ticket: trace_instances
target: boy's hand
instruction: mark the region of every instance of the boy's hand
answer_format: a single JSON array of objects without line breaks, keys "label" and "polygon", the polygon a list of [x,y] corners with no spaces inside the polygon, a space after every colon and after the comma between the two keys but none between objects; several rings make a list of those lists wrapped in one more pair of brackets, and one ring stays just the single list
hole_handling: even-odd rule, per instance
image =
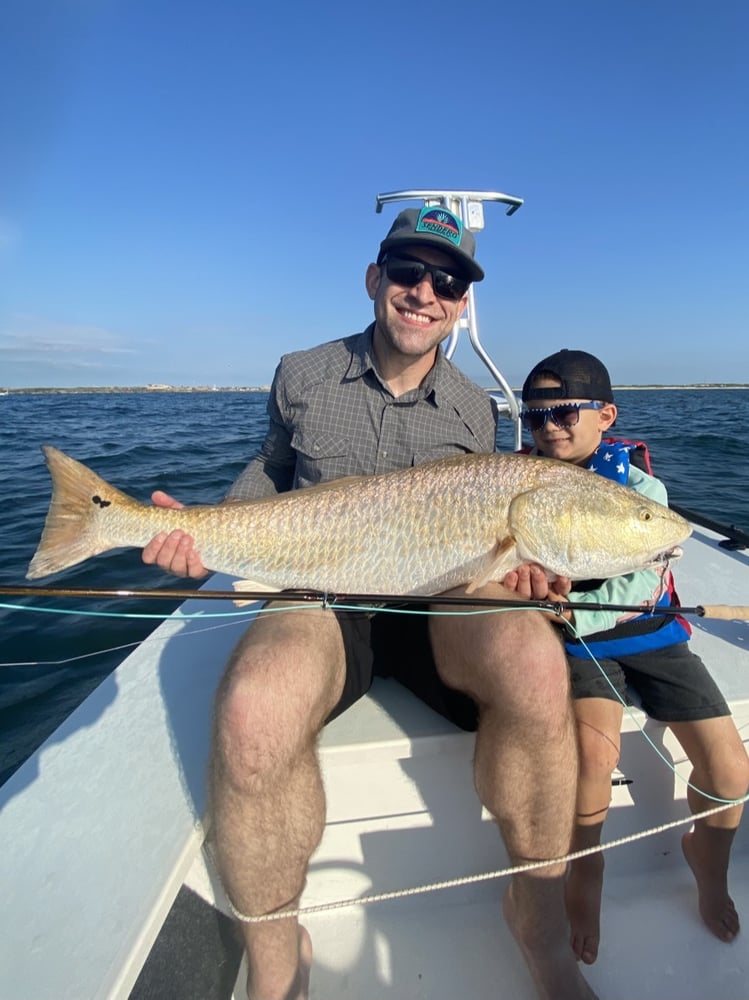
[{"label": "boy's hand", "polygon": [[522,564],[506,575],[502,582],[506,588],[516,592],[519,597],[527,599],[556,601],[563,600],[572,588],[572,582],[569,578],[561,577],[556,577],[551,581],[543,568],[536,564]]},{"label": "boy's hand", "polygon": [[[503,580],[503,586],[507,589],[515,592],[520,599],[539,600],[564,603],[572,587],[572,581],[565,577],[556,577],[551,581],[542,567],[536,564],[523,564],[507,574]],[[566,611],[561,615],[566,621],[571,621],[573,617],[572,611]],[[559,615],[553,614],[554,619],[559,620]]]}]

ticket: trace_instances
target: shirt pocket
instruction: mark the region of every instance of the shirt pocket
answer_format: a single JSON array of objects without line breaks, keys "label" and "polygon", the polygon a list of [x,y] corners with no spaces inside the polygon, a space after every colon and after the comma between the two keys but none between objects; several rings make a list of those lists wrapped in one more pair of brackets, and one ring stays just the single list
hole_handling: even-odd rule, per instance
[{"label": "shirt pocket", "polygon": [[305,428],[297,428],[292,435],[291,446],[297,455],[296,466],[295,486],[300,487],[325,482],[351,474],[350,461],[351,444],[349,439],[343,435],[309,430]]}]

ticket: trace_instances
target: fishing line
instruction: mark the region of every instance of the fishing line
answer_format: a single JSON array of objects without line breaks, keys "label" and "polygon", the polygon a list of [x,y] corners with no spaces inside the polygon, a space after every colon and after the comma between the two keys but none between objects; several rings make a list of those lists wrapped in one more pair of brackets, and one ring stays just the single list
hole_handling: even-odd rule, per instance
[{"label": "fishing line", "polygon": [[[749,609],[726,606],[665,607],[661,608],[595,603],[460,597],[396,595],[333,595],[317,592],[262,593],[246,591],[128,590],[24,587],[0,587],[0,594],[7,594],[96,598],[212,599],[217,600],[286,601],[303,600],[303,604],[244,609],[235,611],[183,613],[180,609],[166,614],[91,611],[0,603],[1,609],[113,619],[178,620],[235,619],[219,627],[236,624],[238,620],[261,614],[318,608],[398,614],[423,614],[435,616],[480,615],[512,610],[541,610],[555,615],[568,631],[580,641],[627,714],[643,737],[670,771],[690,788],[707,799],[722,804],[732,804],[738,801],[719,798],[701,790],[680,775],[675,765],[664,756],[646,732],[573,625],[563,618],[563,610],[613,610],[657,614],[669,613],[708,616],[707,611],[720,611],[715,617],[730,617],[727,613],[748,616]],[[127,648],[136,647],[150,641],[166,641],[166,637],[148,636],[139,642],[102,650],[63,660],[0,664],[4,666],[58,665]],[[430,604],[468,606],[465,610],[434,610]],[[195,635],[208,630],[201,629],[187,634]]]},{"label": "fishing line", "polygon": [[[134,649],[152,642],[164,642],[174,639],[200,635],[210,631],[242,624],[241,618],[252,618],[260,614],[269,614],[295,610],[313,611],[319,606],[311,603],[278,607],[249,608],[235,612],[228,612],[184,614],[178,610],[167,615],[91,611],[40,607],[0,603],[0,608],[13,610],[88,617],[110,618],[149,619],[194,621],[229,617],[233,620],[184,633],[176,633],[169,636],[158,636],[155,632],[137,641],[56,660],[14,661],[0,662],[0,667],[62,666],[73,662],[122,650]],[[420,611],[403,608],[385,608],[376,606],[335,604],[337,610],[381,612],[398,614],[455,615],[482,615],[514,610],[509,608],[477,609],[473,611]]]},{"label": "fishing line", "polygon": [[400,608],[377,605],[351,604],[318,600],[317,603],[308,602],[300,605],[291,605],[280,607],[249,608],[244,610],[221,612],[206,612],[200,611],[190,614],[183,613],[178,609],[170,613],[156,614],[141,612],[123,612],[89,611],[82,609],[68,609],[6,603],[0,602],[0,609],[63,615],[73,615],[100,618],[167,621],[172,619],[185,621],[221,618],[237,618],[264,614],[304,610],[315,610],[321,607],[331,610],[360,611],[366,612],[434,616],[466,616],[482,615],[515,610],[538,610],[537,605],[527,605],[517,602],[512,608],[502,607],[483,608],[461,611],[441,611],[426,608],[422,609]]},{"label": "fishing line", "polygon": [[500,607],[544,610],[560,615],[563,610],[614,611],[642,614],[649,613],[660,615],[691,615],[728,620],[749,620],[749,606],[718,605],[674,606],[659,607],[605,603],[524,599],[487,598],[466,596],[380,594],[342,594],[310,590],[290,590],[277,592],[237,590],[141,589],[73,588],[27,586],[0,586],[0,596],[40,596],[117,599],[131,598],[173,600],[290,601],[303,601],[328,607],[344,603],[358,606],[383,603],[427,608],[431,605],[496,608]]},{"label": "fishing line", "polygon": [[[63,615],[78,615],[86,617],[119,619],[150,620],[166,621],[172,618],[180,620],[185,620],[238,617],[245,617],[256,612],[251,610],[219,612],[197,612],[193,614],[181,614],[178,609],[170,613],[158,614],[151,613],[92,611],[77,609],[50,608],[30,605],[18,605],[0,602],[0,609],[4,609]],[[293,606],[276,610],[296,610]],[[298,609],[311,607],[311,605],[301,605]]]},{"label": "fishing line", "polygon": [[[253,617],[258,614],[290,610],[310,610],[313,605],[306,604],[295,608],[277,608],[247,609],[241,612],[227,612],[226,616],[233,617],[232,621],[209,625],[204,628],[193,629],[188,632],[179,632],[164,636],[158,635],[155,631],[139,640],[56,660],[16,661],[0,662],[0,668],[5,667],[61,666],[78,661],[119,651],[133,650],[143,645],[197,636],[208,632],[245,624],[237,619],[238,616]],[[156,616],[102,612],[77,611],[68,609],[37,609],[29,606],[0,604],[0,608],[9,608],[13,610],[37,610],[50,613],[69,614],[86,616],[138,618],[161,617],[167,620],[180,618],[185,621],[224,617],[221,613],[211,614],[178,615],[176,611],[170,616]]]},{"label": "fishing line", "polygon": [[235,620],[228,622],[210,625],[203,628],[161,636],[154,632],[136,641],[96,650],[56,660],[21,661],[0,663],[0,668],[7,667],[63,666],[78,661],[119,651],[134,650],[144,645],[160,643],[186,638],[190,638],[209,632],[229,628],[243,623]]},{"label": "fishing line", "polygon": [[[633,707],[624,700],[582,637],[571,623],[564,621],[565,626],[581,644],[597,667],[601,675],[610,688],[618,702],[622,705],[624,710],[636,727],[641,735],[670,771],[689,788],[705,798],[721,805],[736,805],[747,800],[747,796],[735,800],[718,797],[706,792],[694,785],[691,781],[680,774],[674,762],[667,759],[647,733],[636,717]],[[687,755],[686,759],[694,766]]]}]

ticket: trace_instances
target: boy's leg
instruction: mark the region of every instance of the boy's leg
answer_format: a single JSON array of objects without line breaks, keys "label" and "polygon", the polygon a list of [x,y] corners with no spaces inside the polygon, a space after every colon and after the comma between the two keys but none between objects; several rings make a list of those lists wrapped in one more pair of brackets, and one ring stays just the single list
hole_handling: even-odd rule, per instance
[{"label": "boy's leg", "polygon": [[[574,701],[579,751],[579,773],[576,803],[576,816],[571,850],[576,851],[598,845],[611,798],[611,774],[619,761],[621,721],[624,709],[619,702],[603,698],[581,698]],[[571,862],[566,885],[566,903],[571,929],[571,946],[577,958],[590,965],[597,959],[600,936],[600,914],[604,867],[604,856],[599,852]]]},{"label": "boy's leg", "polygon": [[[686,833],[682,840],[683,851],[697,882],[700,914],[708,928],[721,940],[731,942],[739,932],[739,918],[729,893],[727,876],[731,846],[742,815],[742,806],[737,806],[696,822],[693,832]],[[716,798],[731,800],[745,796],[749,782],[749,758],[731,716],[669,724],[693,766],[690,784]],[[719,804],[690,787],[687,792],[691,812],[698,813]]]}]

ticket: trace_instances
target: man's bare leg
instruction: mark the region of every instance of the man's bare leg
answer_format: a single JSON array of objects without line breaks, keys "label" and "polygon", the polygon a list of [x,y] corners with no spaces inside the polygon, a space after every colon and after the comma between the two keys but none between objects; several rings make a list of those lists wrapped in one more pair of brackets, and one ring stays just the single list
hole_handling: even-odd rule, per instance
[{"label": "man's bare leg", "polygon": [[[264,615],[250,629],[232,657],[217,697],[210,785],[217,859],[224,884],[235,907],[246,915],[258,915],[296,908],[305,881],[308,861],[321,838],[325,822],[325,799],[316,753],[316,739],[324,721],[341,696],[345,669],[343,643],[333,612],[308,609]],[[249,962],[248,1000],[307,1000],[312,951],[309,936],[294,917],[258,924],[240,923]]]},{"label": "man's bare leg", "polygon": [[[611,774],[619,759],[621,721],[623,713],[622,704],[603,698],[585,698],[574,701],[579,751],[579,769],[575,825],[571,850],[576,851],[599,845],[603,826],[611,800]],[[571,930],[570,942],[576,958],[589,965],[596,961],[600,940],[600,917],[605,857],[599,852],[571,862],[565,889],[566,904]]]},{"label": "man's bare leg", "polygon": [[[438,667],[447,684],[471,693],[481,708],[474,771],[479,798],[496,819],[513,863],[561,857],[568,852],[571,839],[577,778],[577,749],[569,696],[566,661],[558,635],[542,614],[512,611],[489,616],[437,617],[430,619],[431,635]],[[595,995],[583,978],[569,944],[569,931],[564,902],[564,866],[557,865],[514,878],[505,898],[505,916],[532,974],[540,1000],[591,1000]],[[509,596],[500,585],[490,585],[475,596]]]},{"label": "man's bare leg", "polygon": [[[740,931],[740,919],[728,890],[728,868],[732,843],[741,818],[743,807],[737,806],[695,823],[693,832],[686,833],[682,839],[682,849],[696,880],[700,913],[705,924],[716,937],[725,942],[732,942]],[[684,723],[674,723],[670,726],[694,766],[689,783],[711,795],[724,799],[735,799],[745,795],[749,781],[749,758],[731,717],[723,717]],[[691,811],[695,813],[711,808],[717,803],[688,788],[688,799]]]}]

